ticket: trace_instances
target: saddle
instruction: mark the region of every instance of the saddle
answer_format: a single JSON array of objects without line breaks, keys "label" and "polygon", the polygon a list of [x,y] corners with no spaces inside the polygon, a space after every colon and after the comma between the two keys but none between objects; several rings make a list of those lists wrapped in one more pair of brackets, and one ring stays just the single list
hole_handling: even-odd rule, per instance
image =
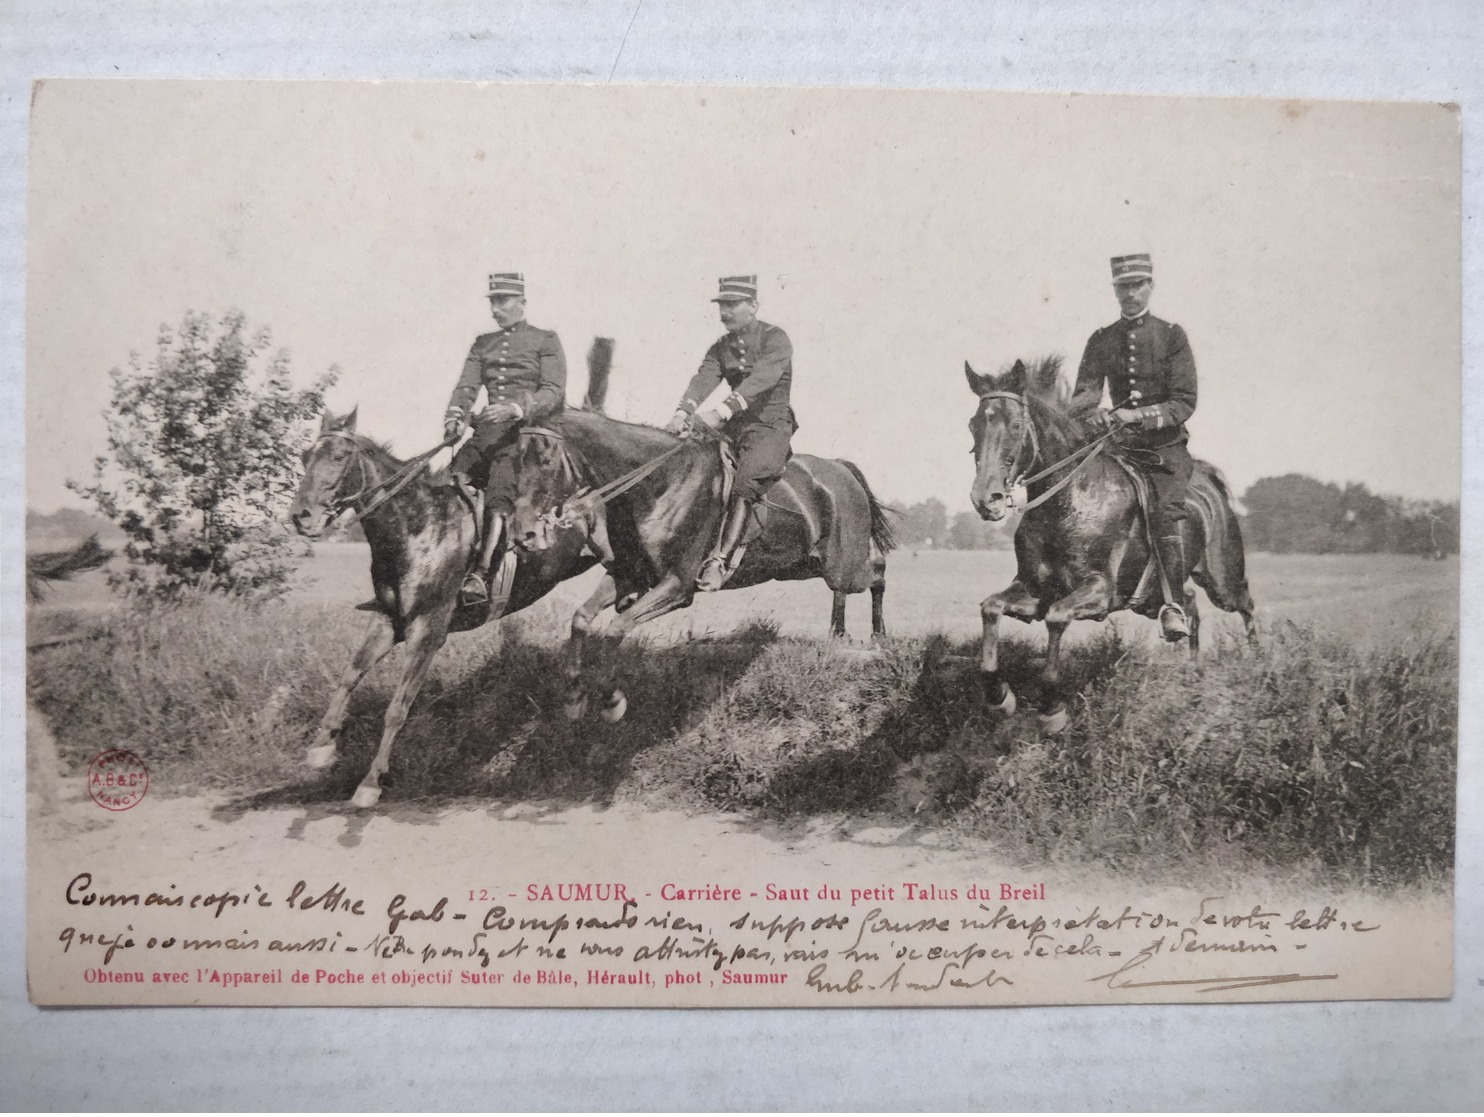
[{"label": "saddle", "polygon": [[1144,527],[1148,552],[1148,557],[1138,583],[1129,601],[1129,608],[1135,608],[1150,604],[1153,590],[1158,589],[1162,595],[1160,603],[1182,605],[1184,601],[1173,596],[1164,570],[1159,558],[1158,548],[1152,532],[1152,518],[1150,512],[1152,497],[1150,484],[1133,455],[1128,448],[1111,446],[1109,455],[1127,474],[1133,486],[1139,511]]},{"label": "saddle", "polygon": [[724,508],[729,504],[732,490],[734,486],[738,463],[736,452],[731,443],[721,438],[718,442],[722,471],[722,484],[721,501]]},{"label": "saddle", "polygon": [[[729,508],[739,463],[735,448],[726,439],[719,439],[718,443],[722,472],[722,486],[720,499],[723,512]],[[774,506],[765,498],[756,503],[753,512],[757,536],[761,535],[768,524],[768,510]],[[726,517],[724,513],[718,526],[714,548],[720,548],[726,524]]]}]

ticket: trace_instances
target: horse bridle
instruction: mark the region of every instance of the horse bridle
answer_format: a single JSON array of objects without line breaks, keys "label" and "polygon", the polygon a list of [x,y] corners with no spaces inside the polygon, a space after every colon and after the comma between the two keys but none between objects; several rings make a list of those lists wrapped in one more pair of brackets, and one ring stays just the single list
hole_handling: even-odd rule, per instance
[{"label": "horse bridle", "polygon": [[[1034,424],[1030,416],[1029,398],[1026,394],[1003,391],[989,391],[980,395],[980,402],[991,399],[1006,399],[1014,401],[1021,406],[1021,426],[1019,439],[1008,463],[1011,470],[1016,468],[1027,441],[1031,443],[1031,457],[1022,469],[1010,479],[1008,487],[1013,489],[1020,484],[1025,475],[1034,465],[1040,454],[1039,441]],[[975,452],[977,457],[979,448],[976,443]]]},{"label": "horse bridle", "polygon": [[[1117,432],[1116,428],[1107,431],[1099,437],[1028,477],[1024,474],[1040,459],[1040,448],[1035,426],[1030,417],[1029,401],[1038,398],[1030,394],[995,391],[981,394],[980,399],[1003,398],[1014,400],[1022,406],[1024,426],[1010,465],[1014,468],[1024,447],[1028,431],[1032,449],[1031,459],[1026,466],[1009,484],[1011,491],[1022,485],[1028,487],[1055,474],[1068,466],[1072,466],[1061,479],[1048,486],[1037,496],[1028,500],[1020,510],[1025,513],[1045,503],[1072,482],[1104,449]],[[977,462],[978,448],[976,444],[975,453]]]},{"label": "horse bridle", "polygon": [[376,487],[367,483],[367,472],[359,443],[355,437],[342,431],[323,431],[310,448],[310,454],[323,442],[328,439],[341,439],[351,444],[352,453],[343,466],[340,473],[331,489],[332,493],[338,492],[344,483],[353,463],[359,467],[361,476],[361,486],[357,491],[349,496],[336,496],[325,502],[328,518],[333,519],[346,509],[362,499]]},{"label": "horse bridle", "polygon": [[[347,508],[370,497],[369,505],[361,509],[341,527],[347,528],[370,515],[406,487],[432,457],[457,441],[455,437],[447,437],[436,446],[406,461],[390,476],[374,482],[368,481],[362,446],[356,437],[342,431],[322,431],[313,447],[328,438],[341,438],[351,443],[353,451],[352,458],[361,469],[361,487],[349,496],[335,497],[326,502],[327,513],[332,520]],[[335,483],[332,491],[340,489],[349,471],[351,462],[347,461]]]}]

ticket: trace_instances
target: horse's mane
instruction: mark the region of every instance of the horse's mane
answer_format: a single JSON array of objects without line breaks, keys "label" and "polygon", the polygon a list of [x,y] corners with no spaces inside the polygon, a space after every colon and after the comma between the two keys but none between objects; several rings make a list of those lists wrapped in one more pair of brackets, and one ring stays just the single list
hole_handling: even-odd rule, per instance
[{"label": "horse's mane", "polygon": [[375,451],[389,459],[391,464],[395,466],[403,464],[393,451],[389,440],[379,441],[365,435],[353,432],[350,436],[354,439],[360,448]]},{"label": "horse's mane", "polygon": [[1022,394],[1031,401],[1034,419],[1047,449],[1058,457],[1085,444],[1089,439],[1081,420],[1090,407],[1084,402],[1074,403],[1071,384],[1062,376],[1063,356],[1053,353],[1030,362],[1016,361],[1004,366],[994,378],[998,389]]},{"label": "horse's mane", "polygon": [[563,436],[567,452],[577,467],[591,479],[606,480],[646,462],[678,444],[680,438],[658,427],[617,419],[595,410],[568,408],[541,424]]}]

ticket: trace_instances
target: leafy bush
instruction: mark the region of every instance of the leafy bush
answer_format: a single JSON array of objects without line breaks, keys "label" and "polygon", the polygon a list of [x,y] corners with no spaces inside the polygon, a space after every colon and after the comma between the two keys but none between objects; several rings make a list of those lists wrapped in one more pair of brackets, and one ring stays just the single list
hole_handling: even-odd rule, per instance
[{"label": "leafy bush", "polygon": [[135,354],[126,369],[113,368],[108,420],[108,453],[95,459],[92,484],[68,483],[125,532],[127,567],[110,575],[110,584],[124,592],[172,599],[187,591],[214,591],[253,598],[282,593],[297,556],[304,553],[283,521],[300,470],[299,455],[312,437],[305,424],[319,415],[334,369],[305,391],[293,388],[286,353],[264,358],[271,341],[266,329],[248,339],[243,314],[231,311],[217,324],[206,314],[186,313],[178,332],[162,326],[155,356],[146,368]]}]

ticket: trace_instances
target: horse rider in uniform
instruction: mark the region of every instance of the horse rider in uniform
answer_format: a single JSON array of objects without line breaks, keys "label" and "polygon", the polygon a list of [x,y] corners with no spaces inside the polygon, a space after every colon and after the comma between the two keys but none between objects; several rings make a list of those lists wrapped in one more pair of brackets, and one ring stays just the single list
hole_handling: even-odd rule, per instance
[{"label": "horse rider in uniform", "polygon": [[[1183,608],[1184,588],[1188,571],[1181,528],[1186,515],[1185,492],[1193,471],[1185,424],[1197,406],[1197,382],[1194,358],[1184,330],[1147,312],[1153,289],[1152,259],[1147,253],[1114,257],[1111,261],[1113,287],[1122,313],[1119,320],[1094,332],[1086,345],[1073,393],[1072,409],[1090,408],[1089,423],[1099,433],[1116,427],[1115,443],[1134,452],[1127,455],[1147,478],[1152,494],[1147,510],[1149,532],[1168,592],[1159,617],[1165,639],[1176,640],[1189,636],[1189,623]],[[1105,381],[1113,404],[1111,411],[1100,408]]]},{"label": "horse rider in uniform", "polygon": [[488,295],[492,316],[500,328],[475,339],[449,401],[444,423],[445,437],[459,438],[469,426],[471,409],[481,388],[485,390],[488,405],[473,420],[473,434],[457,453],[450,467],[454,478],[479,508],[479,495],[484,495],[480,552],[476,566],[467,575],[460,594],[465,605],[489,601],[488,580],[494,556],[515,500],[515,461],[521,424],[539,421],[562,410],[565,404],[566,364],[561,342],[555,332],[534,327],[525,321],[525,285],[522,273],[507,272],[490,275]]},{"label": "horse rider in uniform", "polygon": [[[757,279],[755,275],[721,277],[718,295],[713,299],[727,332],[709,348],[666,429],[677,434],[698,423],[730,440],[738,459],[732,494],[718,548],[704,561],[695,584],[702,591],[720,590],[739,565],[746,545],[761,529],[754,510],[770,486],[783,475],[791,453],[790,439],[797,426],[790,404],[792,346],[786,332],[757,318]],[[732,390],[715,408],[698,412],[699,407],[723,380]]]}]

